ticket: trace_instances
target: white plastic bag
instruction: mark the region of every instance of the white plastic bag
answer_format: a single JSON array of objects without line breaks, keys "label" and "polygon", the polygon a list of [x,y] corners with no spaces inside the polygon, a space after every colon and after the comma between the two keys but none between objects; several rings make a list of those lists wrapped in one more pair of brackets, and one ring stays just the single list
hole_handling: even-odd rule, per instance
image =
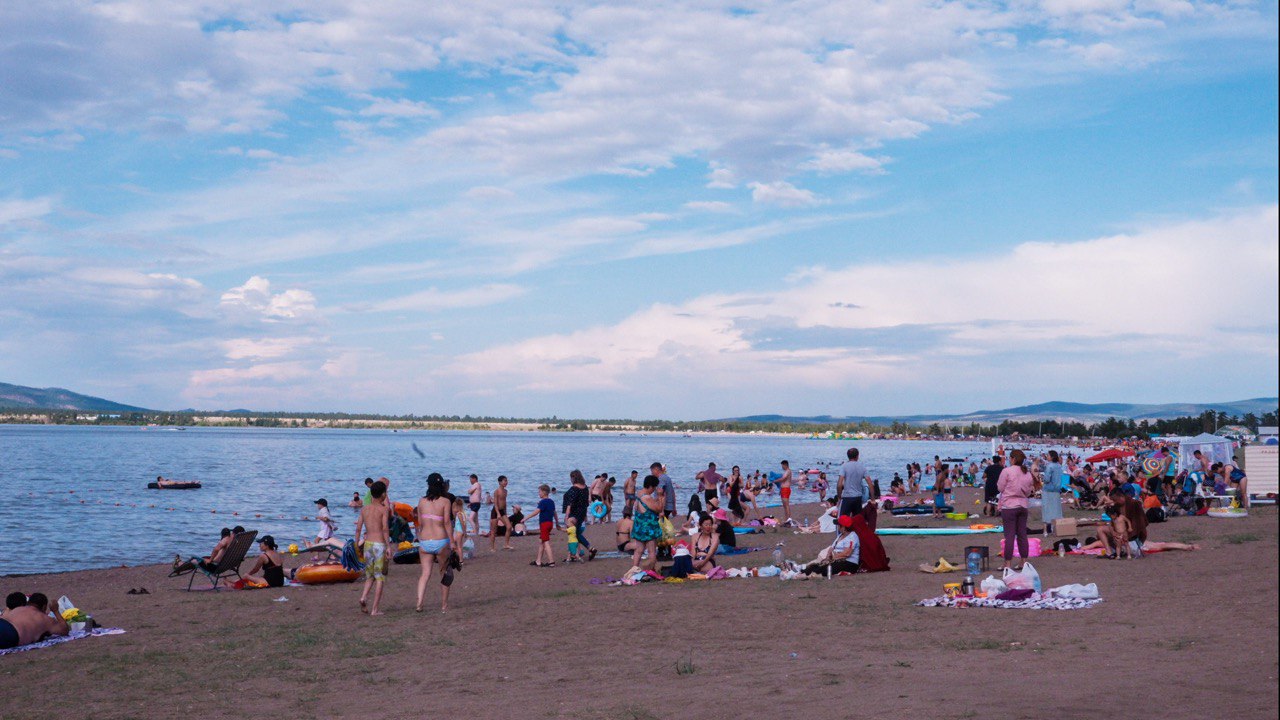
[{"label": "white plastic bag", "polygon": [[1039,574],[1030,562],[1025,562],[1021,571],[1015,571],[1010,568],[1004,570],[1003,580],[1009,589],[1028,589],[1039,593],[1041,589],[1041,580]]},{"label": "white plastic bag", "polygon": [[1047,593],[1057,597],[1065,598],[1088,599],[1095,599],[1100,597],[1096,583],[1090,583],[1086,585],[1076,584],[1070,584],[1051,589]]},{"label": "white plastic bag", "polygon": [[1008,589],[1005,583],[991,575],[980,582],[980,588],[989,598],[993,598]]},{"label": "white plastic bag", "polygon": [[72,601],[65,595],[59,598],[56,611],[59,616],[60,616],[68,610],[76,607]]}]

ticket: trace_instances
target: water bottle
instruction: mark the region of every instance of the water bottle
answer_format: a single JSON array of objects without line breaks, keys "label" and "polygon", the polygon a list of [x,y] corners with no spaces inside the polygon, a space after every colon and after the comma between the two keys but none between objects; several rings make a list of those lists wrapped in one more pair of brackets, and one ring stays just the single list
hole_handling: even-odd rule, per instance
[{"label": "water bottle", "polygon": [[775,547],[772,553],[774,564],[780,568],[783,567],[784,555],[780,545]]},{"label": "water bottle", "polygon": [[806,515],[804,519],[804,526],[807,530],[810,524],[810,520],[808,516]]},{"label": "water bottle", "polygon": [[966,557],[966,571],[970,576],[980,574],[981,554],[976,550],[970,550]]}]

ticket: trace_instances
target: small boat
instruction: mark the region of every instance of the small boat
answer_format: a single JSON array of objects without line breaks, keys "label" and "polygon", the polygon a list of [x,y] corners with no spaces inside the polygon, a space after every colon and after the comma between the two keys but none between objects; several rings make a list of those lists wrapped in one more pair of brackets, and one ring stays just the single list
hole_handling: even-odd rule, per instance
[{"label": "small boat", "polygon": [[169,490],[189,490],[200,489],[203,484],[199,481],[166,481],[164,482],[151,482],[147,484],[148,489]]}]

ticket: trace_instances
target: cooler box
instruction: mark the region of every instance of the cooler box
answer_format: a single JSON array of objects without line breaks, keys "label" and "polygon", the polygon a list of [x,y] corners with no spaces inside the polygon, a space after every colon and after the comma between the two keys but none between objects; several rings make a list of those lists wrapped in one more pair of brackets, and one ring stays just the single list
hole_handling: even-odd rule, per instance
[{"label": "cooler box", "polygon": [[1077,536],[1078,532],[1078,520],[1075,518],[1062,518],[1052,522],[1052,529],[1054,537],[1065,538],[1073,538]]}]

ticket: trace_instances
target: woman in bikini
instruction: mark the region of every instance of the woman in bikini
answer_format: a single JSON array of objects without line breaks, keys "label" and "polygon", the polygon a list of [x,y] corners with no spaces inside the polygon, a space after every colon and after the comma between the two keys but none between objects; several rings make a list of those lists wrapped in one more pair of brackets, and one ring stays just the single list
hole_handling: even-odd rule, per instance
[{"label": "woman in bikini", "polygon": [[615,540],[618,551],[623,553],[634,552],[636,544],[631,535],[633,524],[631,508],[624,509],[622,518],[617,523],[615,529]]},{"label": "woman in bikini", "polygon": [[704,513],[699,516],[698,527],[698,534],[694,537],[693,558],[693,567],[696,572],[705,573],[716,566],[715,556],[719,546],[719,538],[715,530],[715,522],[711,515]]},{"label": "woman in bikini", "polygon": [[426,496],[421,499],[416,510],[421,572],[417,587],[417,602],[415,610],[422,613],[426,587],[434,565],[439,563],[441,572],[441,612],[447,611],[449,588],[453,580],[453,568],[449,565],[453,511],[451,501],[447,495],[443,478],[439,473],[432,473],[428,478]]}]

